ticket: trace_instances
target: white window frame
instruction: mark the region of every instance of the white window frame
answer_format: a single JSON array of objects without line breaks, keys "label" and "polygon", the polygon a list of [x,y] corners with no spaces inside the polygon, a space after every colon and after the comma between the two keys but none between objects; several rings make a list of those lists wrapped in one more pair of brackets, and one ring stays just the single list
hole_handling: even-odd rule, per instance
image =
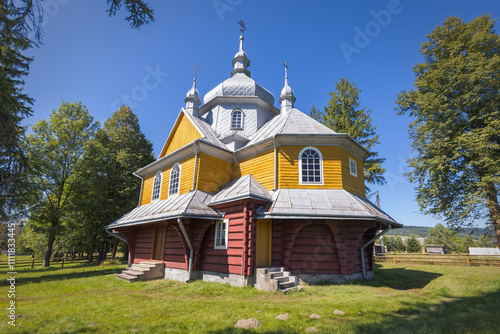
[{"label": "white window frame", "polygon": [[356,177],[358,176],[357,171],[357,162],[353,159],[349,157],[349,166],[350,174]]},{"label": "white window frame", "polygon": [[[162,171],[158,171],[155,176],[153,182],[152,192],[151,199],[152,203],[154,201],[160,200],[161,194],[161,190],[163,178]],[[157,198],[155,198],[155,187],[158,187]],[[159,176],[159,184],[156,182],[158,178]]]},{"label": "white window frame", "polygon": [[[230,128],[232,130],[243,130],[244,128],[244,121],[245,115],[243,111],[239,108],[237,108],[232,111],[231,116],[230,123],[231,121]],[[241,114],[241,120],[240,125],[239,127],[235,126],[233,120],[234,122],[235,113],[238,112]]]},{"label": "white window frame", "polygon": [[[303,148],[300,152],[298,157],[299,163],[299,184],[302,185],[324,185],[323,161],[322,153],[321,152],[318,148],[310,146]],[[319,156],[320,172],[320,182],[313,182],[303,181],[302,178],[302,157],[303,153],[307,150],[313,150],[317,152]]]},{"label": "white window frame", "polygon": [[[214,249],[227,249],[228,247],[228,236],[229,222],[228,218],[223,220],[217,220],[215,223]],[[218,232],[221,228],[225,227],[224,235],[221,234],[220,233],[218,237]],[[224,239],[224,245],[221,245],[220,240],[221,242],[223,237]]]},{"label": "white window frame", "polygon": [[[181,167],[180,163],[175,163],[172,167],[170,171],[169,184],[168,198],[169,197],[178,196],[180,191],[181,171],[182,170]],[[179,173],[178,171],[177,185],[177,189],[176,193],[172,193],[172,180],[173,172],[175,167],[178,167]]]}]

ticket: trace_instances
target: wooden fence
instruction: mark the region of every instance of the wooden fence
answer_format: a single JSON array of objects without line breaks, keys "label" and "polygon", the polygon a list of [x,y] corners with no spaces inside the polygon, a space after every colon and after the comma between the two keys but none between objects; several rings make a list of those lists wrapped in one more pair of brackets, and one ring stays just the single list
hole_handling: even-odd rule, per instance
[{"label": "wooden fence", "polygon": [[391,252],[393,253],[378,254],[374,256],[375,262],[409,263],[434,264],[454,265],[475,266],[485,265],[488,266],[500,266],[500,256],[496,255],[488,255],[484,256],[478,255],[469,255],[469,253],[461,254],[428,254],[430,253],[418,254],[399,253]]},{"label": "wooden fence", "polygon": [[[69,258],[63,257],[61,258],[55,258],[51,259],[51,264],[50,262],[51,267],[64,267],[64,265],[73,264],[77,264],[92,263],[86,258]],[[33,259],[16,259],[12,262],[14,265],[16,271],[20,268],[28,268],[32,269],[36,267],[41,267],[44,259],[31,258]],[[9,264],[8,260],[0,260],[0,270],[5,270],[9,271]]]}]

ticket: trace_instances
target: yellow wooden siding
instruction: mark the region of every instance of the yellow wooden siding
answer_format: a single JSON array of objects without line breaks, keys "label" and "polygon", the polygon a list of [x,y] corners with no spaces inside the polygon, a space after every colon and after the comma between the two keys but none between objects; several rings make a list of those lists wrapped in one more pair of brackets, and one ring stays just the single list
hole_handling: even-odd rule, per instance
[{"label": "yellow wooden siding", "polygon": [[140,203],[142,205],[149,204],[151,201],[152,191],[154,179],[156,173],[154,173],[144,178],[143,182],[142,193],[142,197]]},{"label": "yellow wooden siding", "polygon": [[274,151],[275,150],[271,149],[250,157],[239,162],[239,170],[236,164],[236,170],[233,176],[234,178],[238,178],[250,174],[268,190],[272,190],[274,186]]},{"label": "yellow wooden siding", "polygon": [[167,141],[160,154],[160,158],[167,155],[188,144],[192,142],[197,139],[201,139],[202,137],[198,131],[188,118],[187,118],[182,111],[180,117],[176,123],[172,131],[169,136]]},{"label": "yellow wooden siding", "polygon": [[[345,190],[349,191],[356,194],[364,197],[366,196],[364,180],[363,162],[359,159],[355,157],[348,152],[343,149],[341,150],[342,168],[343,186]],[[350,171],[349,158],[356,160],[357,170],[357,176],[351,175]]]},{"label": "yellow wooden siding", "polygon": [[200,152],[198,164],[197,173],[196,189],[210,193],[216,193],[232,179],[234,164],[230,162],[220,159]]},{"label": "yellow wooden siding", "polygon": [[[194,155],[179,161],[181,168],[181,173],[179,189],[179,195],[185,194],[190,191],[192,187],[194,167],[195,157]],[[141,205],[143,205],[151,203],[152,191],[154,179],[156,172],[144,178],[141,201]],[[174,164],[162,169],[162,183],[161,187],[160,200],[168,198],[169,183],[170,175],[170,171]]]},{"label": "yellow wooden siding", "polygon": [[308,146],[280,146],[278,149],[278,187],[281,188],[318,189],[342,189],[342,165],[340,153],[341,148],[337,146],[316,146],[315,148],[321,152],[323,159],[323,185],[301,185],[299,182],[299,154],[301,150]]}]

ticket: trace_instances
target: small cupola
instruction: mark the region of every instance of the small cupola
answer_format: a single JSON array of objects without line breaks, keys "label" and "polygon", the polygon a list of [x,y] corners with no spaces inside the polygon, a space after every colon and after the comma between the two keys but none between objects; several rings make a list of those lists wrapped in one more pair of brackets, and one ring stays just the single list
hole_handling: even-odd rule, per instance
[{"label": "small cupola", "polygon": [[294,92],[288,84],[288,78],[287,73],[288,67],[286,61],[282,64],[285,66],[285,85],[281,92],[281,93],[279,101],[281,104],[281,113],[286,113],[291,111],[294,107],[294,103],[296,99],[294,96]]},{"label": "small cupola", "polygon": [[185,107],[186,111],[191,113],[192,115],[197,116],[198,116],[198,109],[201,103],[198,90],[197,91],[196,84],[196,73],[198,68],[197,64],[195,70],[195,75],[191,89],[187,92],[185,100],[184,100],[186,104]]},{"label": "small cupola", "polygon": [[250,66],[250,62],[246,53],[243,49],[243,44],[244,38],[243,33],[246,29],[243,20],[238,21],[241,27],[240,30],[241,31],[240,40],[239,51],[236,53],[232,62],[234,68],[231,73],[231,77],[238,73],[242,73],[249,77],[250,77],[250,73],[247,68]]}]

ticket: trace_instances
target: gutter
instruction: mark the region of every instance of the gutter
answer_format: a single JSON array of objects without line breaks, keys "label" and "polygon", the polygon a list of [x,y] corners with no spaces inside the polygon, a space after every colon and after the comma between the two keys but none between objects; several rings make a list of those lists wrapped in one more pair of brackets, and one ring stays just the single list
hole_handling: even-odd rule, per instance
[{"label": "gutter", "polygon": [[188,268],[188,278],[187,282],[189,282],[191,278],[192,267],[193,257],[193,248],[191,243],[184,226],[181,218],[177,218],[177,221],[187,243],[189,248],[190,248],[190,252]]},{"label": "gutter", "polygon": [[386,230],[383,231],[378,234],[360,248],[361,252],[361,256],[362,266],[363,277],[366,279],[368,279],[367,275],[366,274],[365,262],[364,253],[364,249],[372,243],[378,238],[383,236],[385,234],[391,230],[392,226],[393,225],[389,224]]}]

